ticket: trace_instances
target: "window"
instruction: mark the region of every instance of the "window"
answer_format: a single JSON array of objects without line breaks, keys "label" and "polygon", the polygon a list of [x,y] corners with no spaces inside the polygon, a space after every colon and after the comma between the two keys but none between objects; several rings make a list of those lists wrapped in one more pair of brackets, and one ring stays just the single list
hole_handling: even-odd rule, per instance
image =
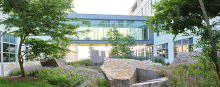
[{"label": "window", "polygon": [[190,45],[193,44],[193,38],[188,38],[190,39],[186,39],[175,41],[174,44],[174,56],[175,58],[177,54],[183,52],[189,52],[193,51],[193,47]]},{"label": "window", "polygon": [[157,56],[160,56],[166,58],[164,59],[168,59],[168,43],[164,43],[166,44],[157,45]]},{"label": "window", "polygon": [[146,57],[153,57],[153,46],[149,46],[145,48],[146,52]]},{"label": "window", "polygon": [[16,40],[16,38],[12,35],[7,34],[3,35],[3,62],[15,62],[16,60],[16,42],[15,44]]},{"label": "window", "polygon": [[160,31],[162,32],[157,33],[157,36],[160,36],[167,33],[167,31],[165,30]]}]

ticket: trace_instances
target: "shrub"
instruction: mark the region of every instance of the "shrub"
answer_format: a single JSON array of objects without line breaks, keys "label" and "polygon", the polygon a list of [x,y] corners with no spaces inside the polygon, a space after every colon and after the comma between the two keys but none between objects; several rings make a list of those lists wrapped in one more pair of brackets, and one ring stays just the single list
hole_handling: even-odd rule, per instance
[{"label": "shrub", "polygon": [[156,63],[162,63],[160,64],[165,65],[165,62],[163,58],[160,58],[159,57],[150,59],[152,61]]},{"label": "shrub", "polygon": [[90,59],[84,59],[86,60],[82,60],[74,62],[68,62],[68,65],[73,66],[78,66],[82,65],[89,66],[91,61]]},{"label": "shrub", "polygon": [[216,73],[215,68],[212,63],[206,60],[206,58],[200,58],[200,60],[194,63],[195,62],[189,63],[184,63],[176,64],[172,65],[172,64],[168,66],[158,68],[163,72],[163,74],[169,78],[168,86],[169,85],[171,87],[219,87],[219,82],[217,72]]},{"label": "shrub", "polygon": [[162,63],[160,64],[165,65],[165,62],[163,58],[161,57],[150,57],[152,58],[146,57],[136,57],[129,55],[122,55],[120,56],[113,56],[110,58],[114,58],[127,59],[134,59],[143,61],[144,60],[149,60],[149,59],[154,62],[157,63]]},{"label": "shrub", "polygon": [[[68,66],[62,67],[50,67],[32,66],[27,66],[29,67],[25,67],[26,76],[36,76],[38,80],[40,80],[44,82],[47,82],[54,85],[57,85],[65,87],[70,87],[87,86],[98,86],[102,83],[106,80],[102,74],[95,70],[81,67]],[[9,76],[18,76],[20,74],[20,70],[18,69],[12,69],[14,70],[10,71]],[[99,80],[103,80],[104,81],[99,81]],[[101,82],[101,83],[97,83],[97,82]]]}]

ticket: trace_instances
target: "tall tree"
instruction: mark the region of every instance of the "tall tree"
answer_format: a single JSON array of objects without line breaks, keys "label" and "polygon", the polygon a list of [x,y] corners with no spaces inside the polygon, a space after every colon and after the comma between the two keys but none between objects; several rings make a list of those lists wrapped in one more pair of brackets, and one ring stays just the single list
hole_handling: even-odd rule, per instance
[{"label": "tall tree", "polygon": [[[188,29],[189,30],[193,33],[198,35],[197,31],[204,30],[208,32],[208,36],[211,42],[213,56],[212,57],[212,61],[215,63],[217,72],[219,72],[219,60],[217,56],[217,51],[215,42],[212,36],[212,27],[220,23],[216,22],[215,22],[211,25],[210,26],[209,19],[210,19],[220,15],[219,12],[220,12],[219,7],[220,9],[220,0],[162,0],[158,3],[157,3],[154,5],[153,6],[155,10],[154,16],[150,17],[145,17],[149,20],[146,23],[147,26],[151,29],[156,32],[158,32],[162,30],[168,30],[169,32],[170,33],[175,35],[174,38],[175,40],[176,35],[180,34],[181,33],[187,34]],[[202,22],[205,21],[205,24]]]},{"label": "tall tree", "polygon": [[[90,30],[76,32],[75,29],[79,28],[80,24],[76,25],[71,24],[70,21],[82,21],[81,24],[89,24],[89,22],[80,20],[80,19],[75,18],[69,19],[64,18],[69,14],[66,12],[72,12],[74,11],[70,9],[73,8],[72,1],[74,0],[0,0],[0,5],[1,11],[5,14],[9,13],[11,15],[10,16],[2,20],[1,20],[0,24],[4,24],[5,26],[5,30],[7,30],[3,33],[8,33],[20,38],[21,39],[19,44],[18,55],[18,59],[20,67],[22,77],[25,77],[24,68],[23,69],[24,58],[23,58],[25,54],[22,54],[21,48],[23,43],[30,44],[33,52],[34,56],[39,56],[41,52],[54,58],[60,58],[64,57],[68,50],[67,47],[70,43],[70,39],[65,35],[68,35],[73,36],[74,35],[78,36],[79,34],[83,34],[89,31]],[[43,40],[35,38],[30,38],[33,36],[49,36],[52,38],[49,40]],[[12,26],[17,28],[17,30],[11,30]]]}]

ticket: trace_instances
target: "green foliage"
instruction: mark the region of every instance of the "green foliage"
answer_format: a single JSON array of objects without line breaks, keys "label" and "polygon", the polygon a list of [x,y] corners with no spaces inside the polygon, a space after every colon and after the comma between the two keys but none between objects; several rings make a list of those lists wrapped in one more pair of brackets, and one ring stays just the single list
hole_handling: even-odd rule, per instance
[{"label": "green foliage", "polygon": [[86,60],[82,60],[74,62],[68,62],[68,65],[73,66],[80,66],[81,65],[90,66],[90,64],[91,60],[89,59],[84,59]]},{"label": "green foliage", "polygon": [[53,86],[47,83],[37,82],[16,82],[7,80],[2,77],[0,79],[0,86],[3,87],[59,87],[57,86]]},{"label": "green foliage", "polygon": [[167,84],[171,87],[218,87],[220,86],[219,81],[219,79],[213,62],[212,61],[208,61],[206,57],[202,56],[196,56],[196,58],[200,59],[200,60],[194,63],[195,62],[189,63],[183,63],[167,66],[158,68],[163,72],[163,74],[169,78],[169,83]]},{"label": "green foliage", "polygon": [[109,29],[107,36],[107,40],[110,42],[105,43],[107,47],[109,43],[111,46],[110,55],[114,55],[125,54],[131,54],[132,52],[129,47],[133,46],[135,43],[135,39],[134,41],[132,36],[120,34],[115,25],[113,28],[114,29]]},{"label": "green foliage", "polygon": [[154,62],[157,63],[162,63],[160,64],[165,65],[165,62],[163,58],[157,57],[150,57],[152,58],[146,57],[136,57],[128,55],[123,55],[121,56],[114,56],[110,57],[113,58],[126,59],[134,59],[143,61],[144,60],[149,60],[149,59]]},{"label": "green foliage", "polygon": [[[203,13],[200,7],[200,4],[198,0],[160,0],[160,2],[156,2],[154,6],[153,4],[153,8],[155,9],[154,16],[151,16],[145,17],[149,20],[145,22],[148,28],[153,30],[155,32],[159,32],[162,30],[168,30],[169,32],[170,33],[176,36],[177,35],[180,33],[186,33],[187,30],[189,30],[193,33],[196,33],[197,29],[196,31],[197,28],[202,29],[205,27],[202,22],[204,19],[204,15],[202,15]],[[216,17],[219,13],[220,11],[216,8],[220,8],[220,1],[218,0],[203,0],[207,13],[207,15],[211,18],[212,18]]]},{"label": "green foliage", "polygon": [[[32,66],[27,66],[29,67],[25,67],[25,71],[27,76],[36,76],[38,80],[44,83],[49,83],[53,85],[56,85],[64,87],[88,87],[96,87],[105,86],[106,80],[102,74],[95,70],[81,67],[66,66],[64,67],[50,67]],[[9,76],[16,76],[20,75],[20,69],[17,68],[10,71]]]},{"label": "green foliage", "polygon": [[[78,37],[90,31],[91,30],[79,31],[76,32],[76,30],[81,24],[84,25],[88,25],[91,23],[90,22],[78,19],[79,18],[66,19],[68,12],[72,12],[74,11],[70,9],[74,7],[72,4],[72,0],[0,0],[0,5],[1,11],[5,14],[10,13],[10,16],[5,18],[0,21],[0,24],[4,24],[5,26],[5,31],[3,35],[7,33],[12,34],[16,37],[20,38],[21,39],[19,44],[18,55],[19,63],[21,67],[22,77],[24,77],[23,63],[25,54],[21,54],[21,48],[23,43],[26,42],[26,44],[31,44],[31,48],[32,48],[29,53],[30,53],[29,58],[35,58],[41,54],[39,53],[43,53],[45,56],[49,55],[51,59],[52,58],[63,58],[69,50],[70,51],[67,47],[69,46],[70,42],[70,38],[66,37],[67,36],[72,36],[74,35]],[[47,36],[51,38],[52,39],[47,40],[43,40],[32,37],[35,36]],[[82,22],[76,25],[71,24],[70,21],[78,21]],[[13,30],[11,29],[13,28],[17,28],[18,29]]]},{"label": "green foliage", "polygon": [[154,59],[149,59],[152,61],[156,63],[162,63],[160,64],[165,65],[165,62],[163,58],[152,58]]}]

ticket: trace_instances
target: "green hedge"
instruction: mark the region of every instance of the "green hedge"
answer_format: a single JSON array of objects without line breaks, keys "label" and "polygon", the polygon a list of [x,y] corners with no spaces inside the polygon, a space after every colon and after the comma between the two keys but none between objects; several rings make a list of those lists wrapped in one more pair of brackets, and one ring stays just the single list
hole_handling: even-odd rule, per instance
[{"label": "green hedge", "polygon": [[146,57],[136,57],[128,55],[124,55],[120,56],[113,56],[109,58],[114,58],[127,59],[134,59],[143,61],[144,60],[149,60],[149,59],[154,62],[163,64],[164,66],[165,64],[165,62],[163,58],[159,57],[150,57],[152,58]]},{"label": "green hedge", "polygon": [[73,66],[80,66],[81,65],[90,66],[90,64],[91,60],[89,59],[84,59],[86,60],[82,60],[74,62],[68,62],[68,65]]}]

